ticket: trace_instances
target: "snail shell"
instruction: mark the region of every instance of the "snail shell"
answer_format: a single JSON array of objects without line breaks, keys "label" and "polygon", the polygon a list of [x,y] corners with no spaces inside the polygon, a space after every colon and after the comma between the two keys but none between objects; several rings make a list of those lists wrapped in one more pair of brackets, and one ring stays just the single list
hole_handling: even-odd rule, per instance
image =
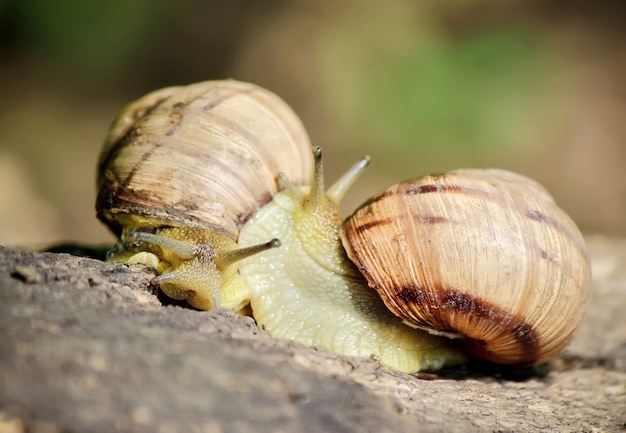
[{"label": "snail shell", "polygon": [[263,243],[244,250],[238,249],[236,242],[241,226],[277,192],[276,176],[283,171],[296,185],[310,180],[313,166],[308,136],[298,117],[284,101],[274,94],[253,84],[228,80],[203,82],[185,86],[165,88],[151,93],[128,105],[113,124],[101,152],[98,165],[96,215],[122,238],[111,251],[112,260],[137,261],[154,266],[159,274],[154,280],[169,297],[186,300],[196,308],[205,309],[221,306],[237,310],[247,303],[247,285],[237,274],[237,260],[279,245],[279,241],[267,239]]},{"label": "snail shell", "polygon": [[475,356],[499,363],[526,366],[543,363],[557,356],[569,342],[584,313],[590,286],[590,266],[582,236],[574,223],[556,204],[544,188],[528,178],[503,170],[460,170],[437,176],[427,176],[394,185],[359,208],[344,224],[342,239],[348,255],[392,312],[412,326],[437,332],[461,335],[464,348]]},{"label": "snail shell", "polygon": [[98,166],[98,180],[97,215],[118,235],[129,220],[149,219],[152,225],[180,225],[209,228],[236,240],[240,226],[277,192],[276,176],[282,171],[296,184],[308,182],[312,174],[311,146],[306,132],[298,117],[284,101],[274,94],[253,84],[227,80],[202,82],[185,86],[165,88],[151,93],[132,103],[123,110],[113,124],[100,156]]}]

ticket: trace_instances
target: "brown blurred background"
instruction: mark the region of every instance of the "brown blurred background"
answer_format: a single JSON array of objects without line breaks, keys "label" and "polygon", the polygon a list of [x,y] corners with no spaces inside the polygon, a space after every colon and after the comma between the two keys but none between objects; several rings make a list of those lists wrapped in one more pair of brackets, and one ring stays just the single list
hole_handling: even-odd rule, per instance
[{"label": "brown blurred background", "polygon": [[104,244],[114,239],[94,216],[95,161],[109,125],[122,105],[151,90],[168,85],[230,77],[257,83],[281,95],[301,116],[315,144],[324,147],[329,183],[363,153],[373,156],[373,164],[343,205],[346,213],[366,197],[401,179],[455,168],[496,166],[515,170],[541,181],[587,233],[626,234],[626,25],[626,4],[621,0],[598,2],[552,0],[383,1],[204,1],[112,0],[104,2],[29,0],[0,0],[0,245],[41,246],[61,241]]}]

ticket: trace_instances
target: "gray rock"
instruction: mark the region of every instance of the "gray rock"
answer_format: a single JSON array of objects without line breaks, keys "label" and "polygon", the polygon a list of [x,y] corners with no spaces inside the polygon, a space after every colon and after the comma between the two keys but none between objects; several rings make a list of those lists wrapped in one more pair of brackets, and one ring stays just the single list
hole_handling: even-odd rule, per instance
[{"label": "gray rock", "polygon": [[626,430],[626,272],[626,242],[592,237],[589,242],[594,271],[594,294],[588,315],[574,342],[547,375],[514,376],[506,372],[465,369],[437,374],[408,375],[381,368],[375,361],[340,357],[322,348],[308,348],[292,342],[272,338],[247,317],[239,317],[222,310],[201,312],[165,300],[149,283],[154,274],[144,266],[107,263],[63,254],[23,252],[0,248],[0,432],[186,432],[464,432],[621,432]]}]

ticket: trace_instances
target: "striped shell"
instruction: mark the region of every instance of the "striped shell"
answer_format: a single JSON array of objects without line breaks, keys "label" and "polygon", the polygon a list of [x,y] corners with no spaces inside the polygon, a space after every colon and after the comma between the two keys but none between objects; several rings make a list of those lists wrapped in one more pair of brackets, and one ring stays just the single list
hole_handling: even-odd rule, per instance
[{"label": "striped shell", "polygon": [[312,177],[311,146],[306,132],[298,117],[284,101],[274,94],[256,85],[231,80],[202,82],[185,86],[164,88],[151,93],[128,105],[113,124],[99,158],[97,214],[118,235],[123,226],[130,223],[155,225],[181,225],[208,228],[236,240],[240,226],[277,192],[276,176],[282,171],[294,184],[303,184]]},{"label": "striped shell", "polygon": [[359,208],[344,224],[342,240],[349,256],[384,301],[389,309],[412,326],[444,333],[460,334],[465,337],[461,342],[472,355],[497,363],[527,366],[543,363],[559,355],[571,339],[584,313],[590,286],[590,266],[582,236],[573,221],[556,205],[547,191],[534,181],[504,170],[459,170],[441,175],[423,177],[394,185]]}]

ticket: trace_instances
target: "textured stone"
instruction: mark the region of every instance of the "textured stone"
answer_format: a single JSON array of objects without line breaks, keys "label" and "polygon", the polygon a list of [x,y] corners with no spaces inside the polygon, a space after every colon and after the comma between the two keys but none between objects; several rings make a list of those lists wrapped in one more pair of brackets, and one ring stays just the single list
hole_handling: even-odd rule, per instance
[{"label": "textured stone", "polygon": [[310,348],[270,337],[249,318],[236,316],[225,311],[200,312],[166,300],[149,283],[154,274],[142,266],[104,263],[96,260],[51,253],[21,252],[0,248],[0,432],[255,432],[329,431],[338,432],[539,432],[620,432],[626,430],[626,264],[626,242],[597,237],[588,239],[594,272],[594,293],[590,310],[574,342],[547,375],[514,375],[509,372],[475,368],[412,376],[381,368],[375,361],[340,357],[322,348]]}]

